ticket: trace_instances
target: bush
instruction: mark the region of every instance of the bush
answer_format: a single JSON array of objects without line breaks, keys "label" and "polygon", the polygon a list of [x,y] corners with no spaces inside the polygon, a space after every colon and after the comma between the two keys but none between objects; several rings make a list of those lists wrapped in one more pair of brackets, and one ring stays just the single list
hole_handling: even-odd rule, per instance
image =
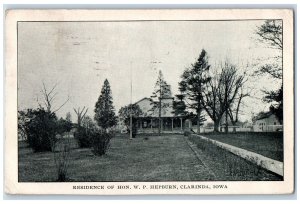
[{"label": "bush", "polygon": [[57,140],[56,138],[57,130],[57,118],[55,114],[45,110],[41,108],[42,109],[35,109],[37,110],[29,109],[26,114],[27,115],[27,119],[25,123],[25,127],[27,136],[27,143],[28,141],[30,147],[35,151],[33,152],[52,151],[54,148],[55,144]]},{"label": "bush", "polygon": [[77,141],[80,148],[87,148],[91,147],[92,142],[92,138],[93,130],[88,128],[80,127],[78,127],[76,133],[75,131],[74,136]]},{"label": "bush", "polygon": [[70,146],[71,146],[70,142],[70,138],[64,139],[61,138],[57,143],[56,147],[56,151],[54,151],[54,160],[57,172],[57,179],[56,181],[60,182],[64,182],[70,180],[68,177],[68,172],[70,160]]},{"label": "bush", "polygon": [[70,131],[72,128],[72,123],[62,118],[60,118],[57,122],[57,130],[59,134],[62,134],[66,132],[70,132]]},{"label": "bush", "polygon": [[110,141],[114,134],[113,132],[97,131],[95,131],[92,135],[92,151],[95,155],[100,156],[105,154],[109,148],[110,146]]}]

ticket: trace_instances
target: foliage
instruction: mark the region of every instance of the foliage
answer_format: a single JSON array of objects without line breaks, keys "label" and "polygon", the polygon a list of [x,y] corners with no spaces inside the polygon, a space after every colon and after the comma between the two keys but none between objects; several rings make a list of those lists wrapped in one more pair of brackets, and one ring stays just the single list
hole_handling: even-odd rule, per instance
[{"label": "foliage", "polygon": [[20,135],[23,140],[27,140],[26,125],[26,121],[30,120],[32,118],[29,118],[34,116],[27,113],[32,112],[28,110],[26,111],[28,112],[21,110],[19,110],[18,113],[18,135]]},{"label": "foliage", "polygon": [[[260,67],[259,73],[268,75],[275,79],[282,80],[283,76],[282,57],[282,52],[283,46],[282,35],[283,29],[281,20],[266,20],[262,25],[258,27],[256,33],[258,36],[260,41],[266,44],[271,48],[275,49],[279,51],[279,56],[275,56],[275,64],[274,62],[270,64],[268,63]],[[276,91],[265,92],[266,95],[263,100],[270,103],[275,103],[270,106],[270,110],[275,114],[282,124],[283,118],[283,83],[280,89]]]},{"label": "foliage", "polygon": [[138,117],[142,115],[143,113],[139,106],[140,105],[134,104],[130,104],[126,106],[120,108],[119,112],[119,116],[122,121],[123,121],[127,128],[128,129],[129,129],[130,123],[130,115],[132,114],[133,119],[134,117]]},{"label": "foliage", "polygon": [[97,129],[97,126],[93,120],[88,116],[84,116],[81,120],[80,124],[82,125],[78,126],[76,132],[74,133],[74,137],[77,139],[79,147],[84,148],[88,148],[92,146],[92,137],[95,131],[96,133]]},{"label": "foliage", "polygon": [[64,134],[62,133],[68,132],[70,131],[72,127],[72,123],[69,121],[62,118],[60,118],[57,122],[57,132],[60,134]]},{"label": "foliage", "polygon": [[173,111],[174,115],[179,116],[184,116],[188,114],[187,108],[186,104],[183,99],[184,99],[184,95],[180,94],[179,94],[177,95],[176,96],[176,100],[173,101]]},{"label": "foliage", "polygon": [[74,132],[74,137],[78,142],[79,147],[82,148],[87,148],[91,147],[92,139],[93,130],[92,129],[88,129],[80,126],[81,127],[77,127],[77,129],[75,133]]},{"label": "foliage", "polygon": [[259,37],[259,40],[262,42],[267,43],[270,47],[271,48],[283,50],[282,33],[282,21],[280,20],[266,20],[262,25],[258,27],[256,33]]},{"label": "foliage", "polygon": [[92,151],[95,155],[100,156],[105,155],[110,146],[110,141],[114,135],[114,133],[112,132],[108,132],[101,130],[103,131],[94,131],[92,134],[92,138],[91,136],[92,142]]},{"label": "foliage", "polygon": [[101,91],[101,94],[98,99],[95,106],[95,118],[94,118],[97,122],[97,123],[101,128],[106,129],[115,126],[117,123],[117,118],[115,115],[113,103],[112,98],[112,93],[110,87],[110,85],[107,79],[105,79],[104,84]]},{"label": "foliage", "polygon": [[275,114],[275,115],[281,124],[282,124],[283,120],[283,86],[281,86],[279,90],[275,91],[273,91],[267,92],[267,93],[263,100],[266,102],[271,102],[275,103],[270,106],[270,111]]},{"label": "foliage", "polygon": [[170,85],[168,85],[166,81],[165,81],[162,73],[160,69],[159,74],[159,75],[155,85],[154,90],[151,97],[152,99],[152,107],[150,111],[154,113],[154,112],[158,110],[158,115],[159,123],[158,127],[159,133],[160,136],[162,123],[161,117],[162,111],[163,111],[170,106],[166,103],[162,103],[162,99],[171,97],[171,92]]},{"label": "foliage", "polygon": [[81,123],[82,127],[86,129],[96,129],[97,127],[96,123],[92,120],[92,118],[88,116],[84,116]]},{"label": "foliage", "polygon": [[209,72],[210,66],[208,62],[208,58],[207,53],[203,48],[196,62],[190,67],[186,69],[185,70],[181,77],[181,81],[179,83],[179,89],[182,94],[183,94],[184,98],[187,102],[189,108],[195,111],[197,114],[198,119],[197,124],[198,134],[200,131],[200,126],[201,112],[203,109],[203,102],[201,102],[203,97],[202,94],[205,88],[205,84],[207,84],[211,79],[208,72]]},{"label": "foliage", "polygon": [[58,125],[57,118],[55,114],[43,109],[44,108],[39,108],[37,109],[28,109],[25,116],[27,119],[25,122],[25,129],[27,136],[27,140],[29,144],[29,145],[35,152],[48,151],[52,151],[54,147],[57,140],[56,137],[57,132],[58,134]]}]

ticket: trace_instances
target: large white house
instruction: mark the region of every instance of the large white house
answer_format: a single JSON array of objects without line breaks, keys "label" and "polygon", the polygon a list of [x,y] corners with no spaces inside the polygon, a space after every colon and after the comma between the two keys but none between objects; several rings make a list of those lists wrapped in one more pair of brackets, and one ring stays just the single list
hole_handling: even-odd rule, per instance
[{"label": "large white house", "polygon": [[[135,104],[139,106],[143,113],[142,116],[138,117],[138,127],[139,131],[147,132],[153,132],[157,130],[159,123],[159,108],[154,108],[154,103],[158,103],[158,101],[154,101],[150,98],[146,97],[136,102]],[[161,111],[161,121],[162,119],[161,127],[163,131],[167,131],[182,130],[184,125],[184,116],[176,116],[173,112],[173,104],[174,98],[170,96],[169,96],[161,98],[161,102],[162,106]]]}]

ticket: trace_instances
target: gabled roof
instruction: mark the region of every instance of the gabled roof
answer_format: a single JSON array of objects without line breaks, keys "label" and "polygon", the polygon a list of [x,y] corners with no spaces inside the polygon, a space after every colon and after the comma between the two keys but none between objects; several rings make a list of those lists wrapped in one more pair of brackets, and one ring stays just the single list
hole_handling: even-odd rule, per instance
[{"label": "gabled roof", "polygon": [[257,116],[256,120],[260,120],[263,119],[268,118],[272,115],[274,114],[271,112],[264,112],[266,113],[261,113],[261,114]]},{"label": "gabled roof", "polygon": [[137,104],[142,101],[148,99],[146,100],[152,101],[152,99],[150,98],[145,97],[141,99],[135,103],[133,104]]}]

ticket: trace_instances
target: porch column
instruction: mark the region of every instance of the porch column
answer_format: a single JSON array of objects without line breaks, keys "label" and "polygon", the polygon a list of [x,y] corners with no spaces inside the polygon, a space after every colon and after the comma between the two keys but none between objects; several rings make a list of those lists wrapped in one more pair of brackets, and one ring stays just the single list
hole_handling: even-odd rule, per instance
[{"label": "porch column", "polygon": [[181,124],[181,130],[183,130],[182,119],[183,118],[180,118]]},{"label": "porch column", "polygon": [[152,131],[152,118],[150,119],[151,123],[150,121],[151,129],[151,133]]},{"label": "porch column", "polygon": [[172,133],[173,131],[173,118],[171,119],[172,127]]}]

